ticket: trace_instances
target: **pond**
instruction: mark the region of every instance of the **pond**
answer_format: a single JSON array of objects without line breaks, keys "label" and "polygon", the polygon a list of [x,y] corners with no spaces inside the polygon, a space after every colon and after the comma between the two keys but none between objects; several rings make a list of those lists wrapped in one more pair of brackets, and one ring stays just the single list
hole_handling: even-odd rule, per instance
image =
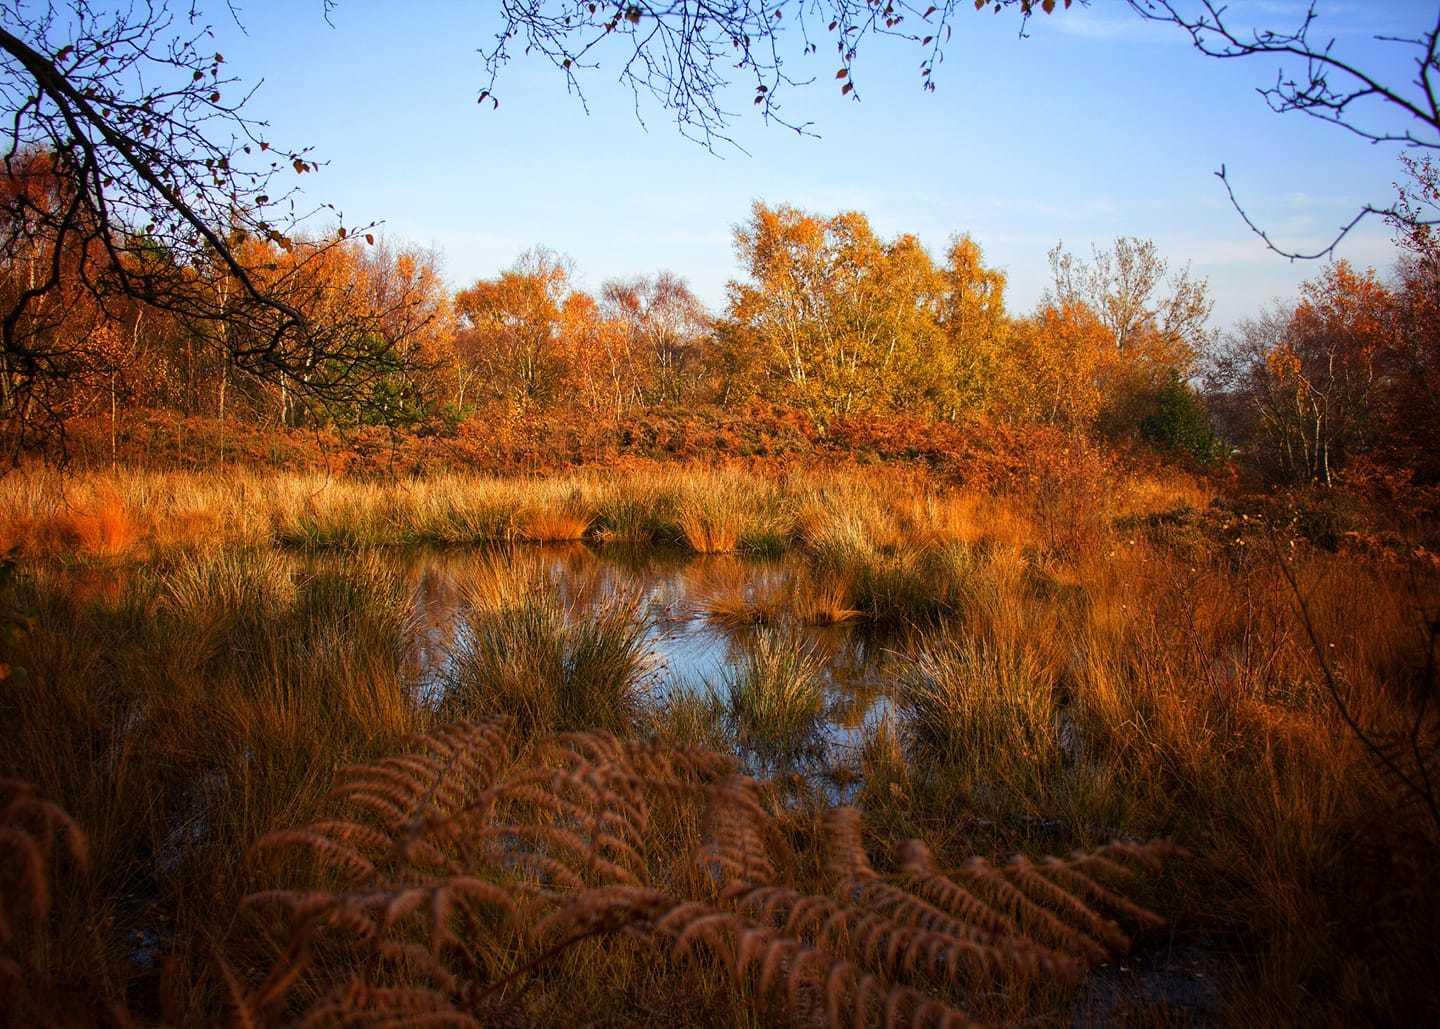
[{"label": "pond", "polygon": [[469,645],[473,612],[467,586],[503,562],[521,562],[553,589],[571,618],[583,620],[622,598],[636,602],[646,655],[642,692],[657,707],[685,695],[726,707],[744,666],[767,644],[803,652],[813,664],[815,681],[823,695],[822,714],[804,746],[781,755],[772,748],[743,748],[742,756],[757,774],[797,768],[828,769],[854,765],[863,735],[892,710],[894,684],[910,662],[919,640],[915,634],[881,630],[859,619],[833,618],[837,624],[799,624],[781,611],[780,600],[811,581],[806,561],[793,557],[765,558],[699,554],[671,548],[594,547],[578,544],[522,545],[504,550],[416,550],[382,553],[381,560],[397,563],[411,592],[412,615],[407,663],[425,697],[437,701],[451,680],[450,673]]}]

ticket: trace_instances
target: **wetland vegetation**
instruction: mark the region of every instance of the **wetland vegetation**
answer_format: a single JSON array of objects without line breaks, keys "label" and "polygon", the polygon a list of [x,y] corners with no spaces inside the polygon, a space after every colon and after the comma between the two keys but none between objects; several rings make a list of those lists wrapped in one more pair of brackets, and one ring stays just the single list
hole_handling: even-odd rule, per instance
[{"label": "wetland vegetation", "polygon": [[[743,1026],[1437,1025],[1440,1010],[1440,167],[1440,19],[1410,25],[1416,4],[848,0],[390,5],[316,4],[332,36],[314,37],[291,5],[18,0],[0,8],[0,1026],[316,1027]],[[513,93],[497,77],[520,58],[553,64],[572,94],[603,67],[711,151],[729,152],[736,108],[799,131],[721,175],[613,130],[574,130],[523,75]],[[1165,35],[1235,71],[1259,56],[1271,113],[1302,112],[1398,154],[1399,172],[1366,167],[1343,145],[1293,155],[1315,191],[1282,178],[1289,142],[1217,103],[1237,77],[1184,89]],[[337,131],[358,180],[309,145],[283,145],[226,57],[289,83],[281,113]],[[960,101],[917,115],[857,56],[910,46],[928,94],[949,48]],[[486,74],[467,108],[496,115],[478,148],[449,105],[418,88],[478,42]],[[790,100],[812,76],[846,100],[880,99],[826,141]],[[1192,192],[1208,140],[1240,148],[1230,210]],[[421,240],[388,235],[300,188],[314,181],[357,203],[378,195]],[[1339,208],[1355,212],[1300,279],[1263,262],[1324,227]],[[524,236],[579,232],[594,272]],[[757,181],[810,205],[863,195],[873,212],[813,209],[753,193]],[[1295,7],[1298,28],[1253,26]],[[454,267],[424,236],[458,241]]]},{"label": "wetland vegetation", "polygon": [[[1139,1019],[1239,1017],[1228,1006],[1262,988],[1277,1019],[1301,1013],[1314,983],[1348,983],[1346,1003],[1378,1012],[1404,1002],[1406,984],[1359,974],[1432,908],[1423,870],[1404,865],[1413,826],[1395,816],[1392,785],[1340,720],[1307,633],[1314,630],[1355,712],[1372,728],[1403,728],[1407,714],[1388,686],[1417,658],[1412,604],[1433,582],[1289,538],[1216,504],[1202,481],[1174,472],[1134,478],[1056,516],[1046,495],[971,494],[900,469],[786,475],[656,465],[617,476],[580,473],[534,480],[445,478],[380,484],[266,473],[36,472],[8,477],[0,494],[14,559],[6,571],[5,775],[30,781],[84,827],[89,873],[56,858],[54,907],[28,956],[27,974],[60,990],[74,975],[97,975],[114,993],[82,999],[85,1017],[120,1002],[140,1011],[220,1011],[235,1003],[224,976],[266,968],[285,927],[246,908],[244,897],[316,875],[304,848],[282,869],[254,841],[329,818],[338,769],[410,750],[413,741],[456,724],[502,724],[513,768],[569,733],[607,733],[667,752],[724,754],[766,785],[757,801],[792,854],[784,881],[823,894],[827,810],[854,808],[876,862],[896,861],[904,840],[921,840],[946,868],[975,856],[1064,853],[1118,839],[1170,839],[1192,854],[1145,896],[1175,928],[1139,927],[1146,989],[1116,998],[1065,977],[1026,973],[1026,989],[948,993],[929,972],[909,979],[982,1017],[1063,1019],[1101,995]],[[484,1013],[554,1022],[581,995],[600,1009],[637,1003],[657,1018],[730,1024],[747,1003],[704,973],[683,996],[658,989],[666,970],[631,948],[588,940],[528,988],[508,977],[536,958],[535,943],[477,914],[486,929],[464,946],[483,967]],[[678,799],[656,797],[652,814],[672,832],[645,858],[669,882],[708,831]],[[1378,854],[1395,863],[1387,889],[1406,899],[1384,932],[1355,936],[1374,908],[1362,890]],[[284,1003],[324,996],[324,975],[310,964]],[[43,992],[28,1003],[68,1005],[77,998]],[[1287,574],[1306,600],[1302,619]]]}]

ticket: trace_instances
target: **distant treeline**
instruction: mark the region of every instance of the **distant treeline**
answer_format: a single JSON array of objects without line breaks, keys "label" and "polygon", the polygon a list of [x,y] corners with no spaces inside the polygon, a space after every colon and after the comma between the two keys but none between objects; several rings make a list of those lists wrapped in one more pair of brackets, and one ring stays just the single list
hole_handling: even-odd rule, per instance
[{"label": "distant treeline", "polygon": [[[1082,259],[1057,247],[1049,253],[1053,282],[1033,312],[1007,310],[1004,273],[986,266],[978,243],[956,235],[939,262],[910,233],[882,239],[858,211],[826,216],[758,203],[733,236],[746,278],[730,283],[723,311],[708,312],[683,280],[670,272],[606,282],[594,293],[578,288],[570,261],[544,248],[530,251],[502,274],[450,293],[431,254],[373,239],[234,239],[230,246],[255,282],[306,316],[315,333],[344,343],[317,349],[315,360],[250,361],[275,349],[275,340],[242,338],[248,323],[193,319],[111,293],[87,274],[87,254],[60,251],[27,228],[30,212],[64,200],[64,190],[33,157],[0,177],[0,302],[25,313],[12,332],[26,348],[5,352],[0,370],[0,417],[13,430],[43,414],[57,424],[100,418],[117,425],[144,410],[248,425],[338,429],[375,425],[431,436],[470,435],[520,416],[612,422],[647,411],[762,405],[799,412],[820,434],[837,422],[879,418],[1053,428],[1074,435],[1143,440],[1191,462],[1237,456],[1274,481],[1328,481],[1349,463],[1424,483],[1440,480],[1440,248],[1426,225],[1397,230],[1402,259],[1387,279],[1340,262],[1320,267],[1296,300],[1256,317],[1225,338],[1211,328],[1209,288],[1185,268],[1173,269],[1150,242],[1124,237]],[[1434,167],[1412,162],[1400,202],[1423,212],[1440,202]],[[219,292],[212,306],[224,311],[225,269],[195,270],[195,288]],[[63,287],[28,307],[12,301],[52,272]]]}]

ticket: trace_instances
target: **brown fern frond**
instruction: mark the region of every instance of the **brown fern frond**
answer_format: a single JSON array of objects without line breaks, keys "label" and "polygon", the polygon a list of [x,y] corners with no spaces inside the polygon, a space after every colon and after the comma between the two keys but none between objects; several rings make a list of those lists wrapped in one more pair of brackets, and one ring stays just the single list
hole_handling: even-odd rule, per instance
[{"label": "brown fern frond", "polygon": [[1143,843],[1115,841],[1089,851],[1074,851],[1067,865],[1078,871],[1108,875],[1118,879],[1125,879],[1135,875],[1134,865],[1149,875],[1159,875],[1167,862],[1189,856],[1185,849],[1167,840],[1158,839]]},{"label": "brown fern frond", "polygon": [[326,819],[313,822],[308,828],[310,832],[329,838],[342,845],[363,848],[372,852],[378,857],[389,851],[394,845],[394,839],[389,835],[366,825],[354,821],[335,819]]},{"label": "brown fern frond", "polygon": [[485,907],[496,909],[508,917],[514,910],[514,901],[505,890],[493,883],[474,878],[455,878],[436,883],[401,885],[340,893],[317,890],[273,890],[250,894],[242,903],[248,907],[278,906],[284,910],[288,921],[296,933],[309,931],[320,926],[343,931],[358,941],[378,940],[399,921],[424,907],[430,910],[430,950],[433,956],[456,938],[450,924],[456,902],[470,909]]},{"label": "brown fern frond", "polygon": [[630,836],[631,842],[642,846],[650,821],[649,805],[645,798],[646,781],[629,773],[600,766],[588,766],[580,771],[542,769],[503,790],[506,799],[523,799],[557,814],[562,814],[580,824],[604,824],[613,834]]},{"label": "brown fern frond", "polygon": [[698,781],[711,781],[731,776],[739,769],[739,762],[734,756],[700,748],[679,748],[656,742],[622,739],[604,731],[579,732],[555,736],[554,743],[563,750],[569,750],[590,765],[627,769],[634,775],[659,779],[688,779]]},{"label": "brown fern frond", "polygon": [[1046,945],[1094,963],[1104,961],[1109,955],[1105,949],[1088,936],[1071,927],[1010,882],[1006,876],[982,858],[975,858],[952,873],[952,878],[960,878],[978,893],[987,894],[992,902],[1018,925],[1024,933]]},{"label": "brown fern frond", "polygon": [[340,780],[330,796],[379,816],[389,830],[397,830],[420,817],[432,818],[452,813],[464,805],[469,797],[486,789],[511,755],[502,721],[481,722],[462,722],[440,727],[415,741],[418,750],[340,769]]},{"label": "brown fern frond", "polygon": [[431,953],[430,949],[415,943],[385,939],[376,943],[376,952],[379,957],[393,966],[430,979],[448,995],[454,996],[464,991],[465,983]]},{"label": "brown fern frond", "polygon": [[711,795],[703,813],[704,842],[700,851],[701,867],[723,886],[748,886],[772,884],[779,878],[768,853],[761,830],[770,821],[763,814],[757,819],[758,802],[754,798],[755,782],[747,777],[733,776]]},{"label": "brown fern frond", "polygon": [[902,849],[902,868],[906,874],[901,885],[941,910],[966,923],[999,937],[1013,937],[1021,935],[1017,924],[999,909],[942,874],[925,844],[918,840],[909,840]]},{"label": "brown fern frond", "polygon": [[546,924],[546,931],[564,930],[576,935],[644,925],[675,959],[703,963],[718,960],[725,965],[738,985],[749,984],[759,998],[780,1003],[786,1015],[799,1021],[823,1014],[825,1024],[837,1027],[864,1024],[962,1026],[973,1024],[963,1013],[909,988],[887,984],[827,951],[752,922],[735,912],[719,910],[700,902],[681,900],[653,890],[610,888],[580,895]]},{"label": "brown fern frond", "polygon": [[496,908],[507,918],[514,912],[514,901],[507,892],[494,884],[483,880],[468,877],[451,879],[433,889],[430,900],[431,954],[437,957],[445,946],[459,941],[451,926],[451,914],[457,902],[464,908],[472,911],[480,907]]},{"label": "brown fern frond", "polygon": [[[40,919],[48,913],[50,901],[49,884],[47,865],[40,846],[36,839],[28,833],[15,828],[0,828],[0,850],[7,851],[13,856],[22,888],[19,897],[25,899],[31,918]],[[7,920],[0,919],[0,941],[8,941],[10,934]]]},{"label": "brown fern frond", "polygon": [[1116,923],[1104,917],[1073,893],[1067,890],[1045,875],[1024,855],[1016,855],[1004,870],[1013,883],[1028,894],[1039,904],[1044,904],[1064,918],[1077,929],[1099,942],[1112,954],[1126,954],[1131,944],[1130,939]]},{"label": "brown fern frond", "polygon": [[1066,890],[1074,896],[1086,898],[1090,903],[1102,905],[1146,928],[1155,928],[1166,924],[1164,919],[1108,888],[1061,859],[1049,856],[1036,868],[1039,873],[1055,882],[1058,887]]},{"label": "brown fern frond", "polygon": [[285,908],[290,918],[296,920],[308,918],[333,906],[337,901],[336,894],[327,891],[310,890],[272,889],[252,893],[243,898],[241,902],[242,907],[260,907],[275,905]]},{"label": "brown fern frond", "polygon": [[[505,785],[500,791],[505,800],[517,804],[527,804],[555,821],[577,826],[593,826],[598,830],[623,838],[630,847],[643,846],[645,838],[633,821],[620,812],[603,807],[606,795],[603,791],[597,791],[584,781],[572,781],[567,777],[548,774]],[[464,823],[457,820],[454,824],[457,831],[464,832]],[[581,793],[580,798],[570,796],[572,786]]]},{"label": "brown fern frond", "polygon": [[421,987],[378,986],[357,978],[344,984],[311,1005],[298,1024],[303,1029],[318,1029],[322,1027],[343,1026],[347,1029],[389,1029],[402,1026],[414,1029],[478,1029],[482,1024],[471,1015],[455,1007],[449,997],[438,991]]},{"label": "brown fern frond", "polygon": [[991,943],[1000,938],[997,934],[957,918],[923,899],[881,878],[871,866],[863,846],[859,812],[851,807],[840,807],[828,811],[824,821],[826,848],[826,870],[832,881],[834,892],[859,908],[879,914],[901,926],[917,929],[978,943]]},{"label": "brown fern frond", "polygon": [[252,846],[252,855],[267,848],[291,845],[306,847],[314,851],[323,866],[357,883],[366,881],[376,876],[376,868],[372,861],[352,848],[317,832],[306,830],[282,830],[265,835]]},{"label": "brown fern frond", "polygon": [[[905,845],[900,873],[881,875],[871,863],[856,808],[827,811],[820,843],[825,885],[814,893],[781,881],[814,862],[795,851],[761,784],[739,773],[734,758],[585,732],[531,741],[514,754],[492,724],[436,730],[411,752],[346,769],[333,795],[355,814],[265,836],[255,849],[294,844],[315,852],[319,866],[356,883],[343,890],[272,890],[246,898],[249,905],[276,908],[289,933],[284,954],[249,1002],[255,1010],[272,1011],[304,975],[321,999],[303,1014],[306,1025],[469,1025],[483,1008],[477,1006],[586,937],[623,933],[648,944],[681,966],[721,965],[759,1010],[805,1024],[906,1026],[970,1024],[944,997],[1041,980],[1075,980],[1088,966],[1130,946],[1118,919],[1144,927],[1159,919],[1127,897],[1125,887],[1139,875],[1156,872],[1177,849],[1167,844],[1112,844],[1062,859],[1017,859],[1000,869],[979,858],[946,873],[919,840]],[[536,918],[521,947],[540,942],[539,952],[498,980],[490,978],[497,945],[486,936],[499,913],[512,927],[520,898]],[[675,856],[652,843],[653,823],[698,816],[702,843],[685,861],[698,861],[703,899],[687,893],[697,886],[693,863],[665,864]],[[349,963],[310,958],[311,936],[318,954],[357,952]]]},{"label": "brown fern frond", "polygon": [[459,865],[430,841],[416,834],[410,834],[397,843],[398,855],[402,862],[417,870],[432,869],[442,871],[453,875],[462,874],[463,870]]},{"label": "brown fern frond", "polygon": [[861,832],[860,813],[855,807],[844,806],[831,809],[824,818],[825,842],[825,871],[833,882],[843,883],[862,878],[873,878],[875,874],[864,849]]},{"label": "brown fern frond", "polygon": [[238,1029],[256,1029],[262,1023],[262,1014],[254,1005],[251,997],[241,984],[232,967],[220,955],[214,954],[213,962],[220,975],[221,980],[225,988],[225,997],[229,1004],[232,1017],[231,1025]]},{"label": "brown fern frond", "polygon": [[[640,855],[618,838],[599,832],[588,842],[573,831],[556,826],[501,825],[488,827],[480,831],[480,835],[505,837],[513,843],[528,843],[552,854],[558,851],[564,858],[556,857],[578,875],[594,877],[627,885],[640,885],[640,877],[635,870],[643,865]],[[620,858],[624,863],[610,860],[607,854]]]},{"label": "brown fern frond", "polygon": [[388,826],[400,826],[410,820],[410,815],[403,802],[383,793],[355,788],[349,788],[336,794],[353,806],[376,816]]},{"label": "brown fern frond", "polygon": [[[0,778],[0,855],[8,855],[8,859],[0,864],[0,944],[8,944],[14,940],[20,918],[24,917],[31,925],[38,925],[48,917],[52,902],[51,882],[55,869],[57,851],[62,851],[75,871],[84,872],[88,867],[88,850],[84,832],[58,805],[41,798],[33,784]],[[18,976],[19,964],[0,954],[0,960]]]},{"label": "brown fern frond", "polygon": [[[566,863],[548,855],[530,852],[512,852],[497,852],[494,857],[496,864],[513,869],[518,868],[530,873],[540,883],[541,887],[554,891],[575,892],[587,888],[583,879]],[[518,891],[524,886],[517,886]]]},{"label": "brown fern frond", "polygon": [[901,925],[978,942],[991,942],[1001,938],[952,916],[924,900],[885,880],[874,876],[858,878],[839,885],[834,892],[861,909],[875,912]]},{"label": "brown fern frond", "polygon": [[987,977],[1004,976],[1014,978],[1043,973],[1071,978],[1078,970],[1073,963],[1020,937],[987,942],[900,924],[875,912],[864,911],[825,896],[809,895],[784,887],[756,887],[726,895],[742,913],[760,922],[772,925],[783,934],[804,939],[829,952],[845,956],[888,977],[912,978],[921,976],[955,985],[982,981]]}]

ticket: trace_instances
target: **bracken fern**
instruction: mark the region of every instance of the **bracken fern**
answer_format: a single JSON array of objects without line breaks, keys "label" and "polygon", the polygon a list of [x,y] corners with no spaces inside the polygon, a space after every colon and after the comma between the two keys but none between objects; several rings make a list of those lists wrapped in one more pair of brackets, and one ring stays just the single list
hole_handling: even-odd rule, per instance
[{"label": "bracken fern", "polygon": [[[943,870],[920,840],[905,845],[895,874],[878,872],[866,852],[858,810],[833,808],[804,847],[819,846],[819,883],[792,881],[803,861],[770,786],[742,775],[729,755],[623,740],[602,732],[571,733],[520,742],[497,721],[450,725],[426,736],[411,752],[340,770],[335,817],[259,840],[255,860],[279,848],[299,848],[315,857],[315,881],[304,887],[266,890],[246,898],[247,907],[271,914],[272,963],[243,977],[224,964],[223,976],[238,1017],[249,1023],[473,1025],[510,1017],[526,981],[580,942],[626,938],[653,949],[664,975],[721,968],[761,1019],[832,1025],[953,1026],[972,1024],[963,1010],[966,995],[1048,981],[1077,981],[1089,967],[1131,946],[1122,922],[1145,929],[1161,920],[1123,895],[1127,882],[1159,870],[1178,850],[1167,843],[1117,843],[1065,859],[1017,859],[998,867],[978,859]],[[681,855],[656,843],[658,820],[689,816],[698,828],[697,843]]]}]

